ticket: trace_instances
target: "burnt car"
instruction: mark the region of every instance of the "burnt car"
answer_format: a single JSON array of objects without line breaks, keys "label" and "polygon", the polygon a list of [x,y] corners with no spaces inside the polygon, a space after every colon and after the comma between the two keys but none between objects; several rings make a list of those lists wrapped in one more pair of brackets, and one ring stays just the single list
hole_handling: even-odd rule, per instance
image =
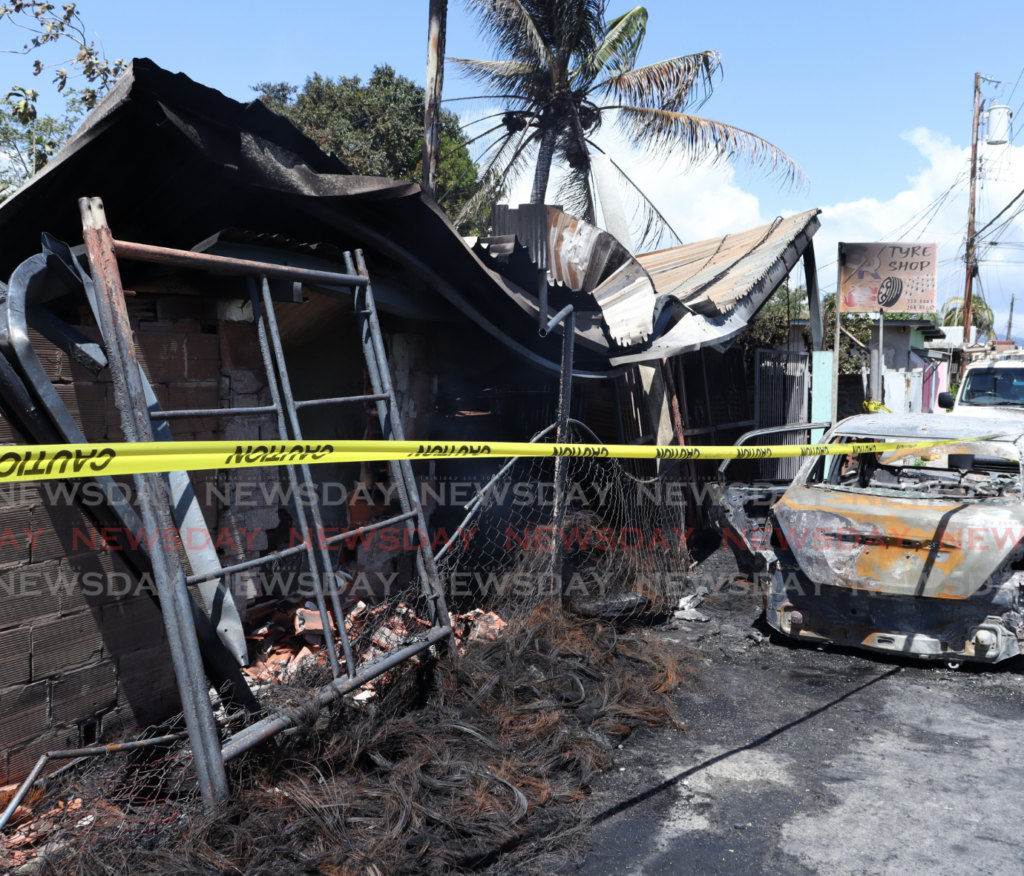
[{"label": "burnt car", "polygon": [[[1022,586],[1024,582],[1024,513],[1021,458],[1023,422],[943,414],[871,414],[848,418],[826,432],[820,443],[951,441],[939,447],[803,458],[787,487],[776,478],[758,479],[758,461],[746,461],[745,473],[732,460],[722,464],[713,496],[716,525],[744,568],[764,583],[767,622],[780,633],[805,641],[850,646],[957,664],[965,660],[993,663],[1018,655],[1024,641]],[[743,436],[763,444],[783,443],[764,431]]]}]

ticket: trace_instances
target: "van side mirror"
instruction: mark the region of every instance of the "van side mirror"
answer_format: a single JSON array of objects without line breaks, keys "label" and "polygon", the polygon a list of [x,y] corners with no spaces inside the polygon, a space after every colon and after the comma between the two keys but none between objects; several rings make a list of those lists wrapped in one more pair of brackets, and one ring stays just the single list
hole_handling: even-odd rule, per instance
[{"label": "van side mirror", "polygon": [[955,400],[951,392],[946,391],[938,394],[937,403],[939,407],[947,409],[953,408],[955,404]]}]

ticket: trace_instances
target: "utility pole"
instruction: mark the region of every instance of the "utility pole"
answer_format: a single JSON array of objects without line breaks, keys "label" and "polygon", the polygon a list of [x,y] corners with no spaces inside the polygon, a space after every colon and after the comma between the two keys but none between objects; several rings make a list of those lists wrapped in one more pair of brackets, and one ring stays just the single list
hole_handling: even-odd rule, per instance
[{"label": "utility pole", "polygon": [[1012,328],[1013,314],[1015,299],[1015,293],[1011,298],[1011,305],[1010,309],[1007,330],[1007,341],[1012,341]]},{"label": "utility pole", "polygon": [[972,310],[972,292],[973,278],[976,268],[975,245],[975,212],[977,169],[978,133],[981,105],[981,95],[980,86],[981,76],[980,72],[975,74],[970,181],[970,195],[965,259],[966,265],[966,277],[963,307],[963,317],[964,329],[963,346],[970,344],[970,334]]},{"label": "utility pole", "polygon": [[837,286],[835,298],[834,354],[833,359],[831,420],[834,427],[838,421],[838,402],[840,359],[841,315],[841,307],[843,272],[843,268],[845,264],[845,244],[839,243]]},{"label": "utility pole", "polygon": [[447,0],[429,0],[428,53],[424,116],[424,139],[422,181],[422,189],[431,198],[436,200],[436,192],[440,145],[440,134],[439,130],[446,31]]}]

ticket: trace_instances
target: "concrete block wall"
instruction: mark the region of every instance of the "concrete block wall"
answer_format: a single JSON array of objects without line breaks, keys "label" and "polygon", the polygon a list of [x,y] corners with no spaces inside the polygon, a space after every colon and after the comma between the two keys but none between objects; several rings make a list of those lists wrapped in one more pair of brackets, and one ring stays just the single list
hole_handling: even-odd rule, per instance
[{"label": "concrete block wall", "polygon": [[[122,733],[130,734],[173,715],[180,707],[162,617],[145,581],[140,581],[127,561],[105,541],[86,509],[67,494],[74,481],[17,485],[0,488],[0,784],[19,782],[44,751],[77,746]],[[202,408],[270,403],[254,324],[218,323],[215,303],[178,297],[149,299],[142,318],[132,318],[140,362],[165,409]],[[94,376],[35,333],[31,340],[47,373],[89,441],[123,441],[109,370]],[[215,485],[213,472],[193,474],[193,483],[211,533],[226,525],[246,526],[253,555],[267,543],[252,530],[277,526],[277,506],[270,502],[242,509],[223,505],[207,484]],[[215,417],[169,421],[176,440],[214,440],[233,437],[277,437],[276,424]],[[0,417],[0,444],[25,443]],[[99,341],[98,328],[78,326],[84,334]],[[225,564],[238,558],[226,551],[221,554]],[[128,477],[124,480],[134,496],[134,482]],[[277,469],[265,473],[276,479]]]}]

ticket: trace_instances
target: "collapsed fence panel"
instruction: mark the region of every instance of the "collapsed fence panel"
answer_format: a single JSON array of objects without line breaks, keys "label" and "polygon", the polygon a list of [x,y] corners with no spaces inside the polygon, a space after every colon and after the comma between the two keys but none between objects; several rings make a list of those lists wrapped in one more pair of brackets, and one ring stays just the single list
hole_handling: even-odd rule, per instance
[{"label": "collapsed fence panel", "polygon": [[[635,475],[622,459],[590,457],[524,458],[495,461],[496,471],[466,506],[467,516],[436,556],[440,576],[451,598],[482,605],[560,597],[578,613],[617,618],[666,612],[683,592],[688,566],[686,543],[686,491],[678,476],[678,461],[658,475],[646,478]],[[564,430],[568,443],[599,443],[585,424],[568,419]],[[556,502],[556,464],[560,459],[565,466],[563,500]],[[557,423],[535,435],[534,441],[552,441]],[[552,563],[553,556],[560,556],[562,566]]]}]

